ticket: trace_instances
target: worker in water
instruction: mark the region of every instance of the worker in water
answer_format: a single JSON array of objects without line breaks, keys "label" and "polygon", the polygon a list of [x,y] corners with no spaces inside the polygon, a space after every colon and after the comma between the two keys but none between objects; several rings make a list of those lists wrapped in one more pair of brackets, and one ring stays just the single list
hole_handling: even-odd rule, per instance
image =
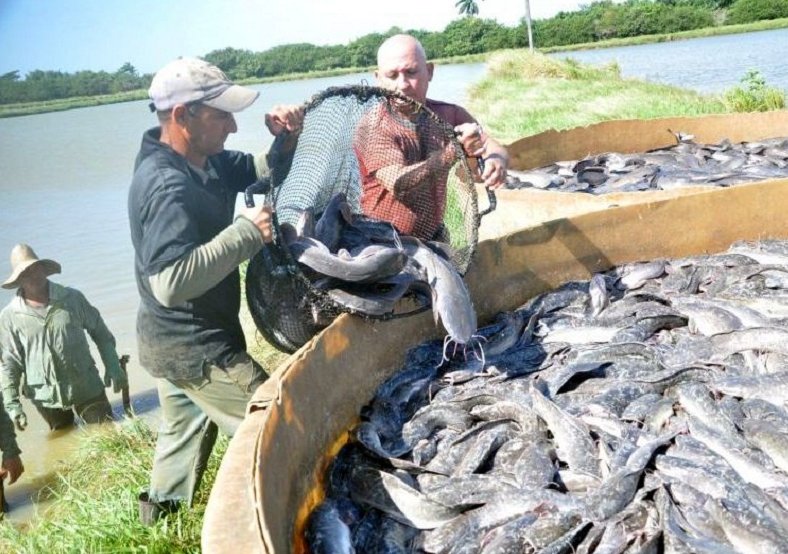
[{"label": "worker in water", "polygon": [[[12,274],[1,286],[7,289],[17,289],[17,294],[0,313],[0,382],[6,410],[20,431],[27,427],[27,417],[20,400],[20,393],[30,400],[52,430],[74,425],[76,416],[86,423],[100,423],[112,420],[112,410],[104,388],[112,386],[117,393],[127,384],[127,376],[120,366],[114,338],[97,310],[80,291],[51,281],[48,277],[61,271],[60,264],[50,259],[39,259],[28,244],[17,244],[11,251]],[[105,369],[103,380],[91,355],[86,332],[96,345]]]}]

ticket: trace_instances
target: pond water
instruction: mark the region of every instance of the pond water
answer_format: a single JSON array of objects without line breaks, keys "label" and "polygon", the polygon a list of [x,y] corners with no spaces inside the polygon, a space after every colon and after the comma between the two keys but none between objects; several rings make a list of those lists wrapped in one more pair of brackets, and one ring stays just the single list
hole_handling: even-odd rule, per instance
[{"label": "pond water", "polygon": [[696,90],[705,93],[719,93],[738,84],[750,69],[758,70],[770,85],[788,91],[788,28],[743,34],[725,35],[667,42],[572,52],[558,52],[549,55],[557,57],[570,57],[584,63],[597,64],[617,62],[621,68],[623,76],[659,82]]}]

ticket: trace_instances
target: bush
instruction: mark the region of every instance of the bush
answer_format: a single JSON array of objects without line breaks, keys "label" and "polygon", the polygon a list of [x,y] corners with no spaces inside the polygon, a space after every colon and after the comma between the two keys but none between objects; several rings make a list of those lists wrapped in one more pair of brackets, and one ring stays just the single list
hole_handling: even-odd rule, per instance
[{"label": "bush", "polygon": [[515,38],[506,27],[493,20],[473,17],[466,17],[450,22],[442,33],[445,38],[443,56],[458,56],[481,53],[487,51],[513,47],[517,44]]},{"label": "bush", "polygon": [[608,39],[630,37],[650,34],[671,33],[694,29],[714,26],[714,18],[711,6],[702,2],[698,4],[689,2],[676,5],[646,0],[631,0],[623,4],[615,4],[609,1],[594,2],[579,11],[567,13],[562,12],[547,20],[538,20],[534,22],[535,42],[540,48],[598,41]]},{"label": "bush", "polygon": [[724,95],[725,103],[730,110],[737,112],[745,112],[766,111],[782,109],[786,107],[785,93],[781,90],[774,87],[767,86],[764,77],[756,70],[749,70],[741,80],[742,85],[728,90]]},{"label": "bush", "polygon": [[726,24],[738,24],[750,22],[788,17],[788,0],[737,0],[729,9],[726,19]]},{"label": "bush", "polygon": [[534,42],[541,47],[559,46],[580,43],[591,42],[595,40],[593,21],[589,13],[582,11],[569,13],[562,12],[550,19],[533,21],[533,28]]}]

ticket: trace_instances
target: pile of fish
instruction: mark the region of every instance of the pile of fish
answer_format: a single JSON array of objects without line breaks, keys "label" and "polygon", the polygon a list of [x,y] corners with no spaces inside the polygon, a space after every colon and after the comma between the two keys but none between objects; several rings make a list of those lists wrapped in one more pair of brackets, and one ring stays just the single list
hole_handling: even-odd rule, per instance
[{"label": "pile of fish", "polygon": [[344,193],[334,194],[316,222],[311,209],[303,210],[294,226],[285,222],[279,225],[280,238],[315,289],[324,293],[335,304],[352,313],[378,317],[394,313],[403,298],[410,298],[419,308],[431,305],[436,322],[441,321],[451,340],[458,344],[468,344],[477,326],[476,316],[467,288],[451,261],[447,245],[399,235],[390,223],[369,219],[351,212]]},{"label": "pile of fish", "polygon": [[607,153],[589,156],[581,160],[564,161],[530,171],[509,170],[505,187],[511,189],[533,188],[545,190],[598,194],[652,190],[669,190],[699,185],[726,187],[737,184],[776,178],[788,177],[788,138],[777,138],[754,142],[732,143],[726,139],[717,144],[697,144],[691,134],[675,133],[678,145],[635,154]]},{"label": "pile of fish", "polygon": [[426,342],[408,351],[404,367],[379,387],[373,400],[365,407],[349,441],[332,462],[325,476],[326,499],[309,515],[304,537],[312,553],[386,552],[469,553],[610,553],[657,552],[788,553],[788,243],[777,241],[733,244],[726,253],[628,264],[540,295],[480,330],[483,354],[445,358],[441,342]]}]

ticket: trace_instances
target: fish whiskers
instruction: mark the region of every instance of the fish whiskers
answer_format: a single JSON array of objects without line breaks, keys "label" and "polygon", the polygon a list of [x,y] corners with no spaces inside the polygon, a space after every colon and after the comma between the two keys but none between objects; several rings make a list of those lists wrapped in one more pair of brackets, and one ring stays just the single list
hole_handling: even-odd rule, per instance
[{"label": "fish whiskers", "polygon": [[[456,340],[449,333],[444,337],[443,344],[443,352],[442,357],[439,363],[436,367],[441,368],[445,362],[448,362],[456,356],[460,347],[465,360],[467,361],[469,356],[469,351],[475,358],[481,362],[481,366],[485,367],[485,353],[482,344],[488,340],[485,336],[478,334],[473,334],[468,341],[463,343]],[[451,355],[447,354],[450,348],[452,350]]]}]

